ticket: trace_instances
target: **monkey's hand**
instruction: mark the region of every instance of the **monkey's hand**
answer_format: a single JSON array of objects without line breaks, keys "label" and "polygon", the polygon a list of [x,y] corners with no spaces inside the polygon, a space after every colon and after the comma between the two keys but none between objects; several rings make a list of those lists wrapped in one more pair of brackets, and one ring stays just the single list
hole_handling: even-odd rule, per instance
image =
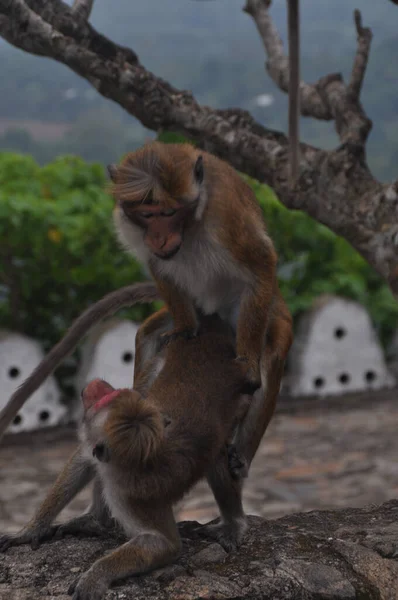
[{"label": "monkey's hand", "polygon": [[56,539],[60,539],[68,535],[79,537],[109,537],[110,534],[114,533],[116,534],[121,532],[117,528],[106,527],[99,523],[91,513],[87,513],[78,517],[74,518],[67,522],[58,525],[54,537]]},{"label": "monkey's hand", "polygon": [[171,332],[167,332],[160,335],[160,350],[170,343],[179,338],[181,338],[185,340],[189,340],[195,338],[197,334],[197,330],[172,330]]},{"label": "monkey's hand", "polygon": [[102,600],[105,596],[109,586],[106,580],[98,576],[98,573],[95,573],[91,568],[74,581],[70,586],[67,593],[72,596],[72,600]]},{"label": "monkey's hand", "polygon": [[220,522],[206,524],[200,526],[199,531],[205,535],[205,536],[215,540],[228,552],[236,550],[242,543],[247,527],[246,519],[242,518],[241,519],[237,519],[228,523]]},{"label": "monkey's hand", "polygon": [[12,546],[17,546],[29,543],[33,551],[40,547],[41,543],[53,539],[55,533],[57,529],[57,525],[46,526],[36,525],[34,526],[27,526],[19,532],[15,534],[6,534],[0,537],[0,552],[5,552]]}]

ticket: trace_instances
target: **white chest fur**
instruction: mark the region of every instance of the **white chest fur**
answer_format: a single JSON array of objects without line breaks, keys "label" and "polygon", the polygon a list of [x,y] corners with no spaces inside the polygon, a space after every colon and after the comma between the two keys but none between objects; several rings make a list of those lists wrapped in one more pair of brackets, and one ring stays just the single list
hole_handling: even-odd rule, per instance
[{"label": "white chest fur", "polygon": [[250,279],[250,273],[236,264],[229,252],[207,233],[201,231],[199,235],[186,235],[181,248],[175,256],[168,260],[159,259],[151,255],[143,240],[143,230],[134,227],[120,214],[115,218],[119,239],[124,247],[135,256],[142,265],[148,269],[150,259],[156,272],[172,281],[193,299],[197,307],[206,314],[219,313],[221,317],[227,320],[235,327],[242,293]]},{"label": "white chest fur", "polygon": [[234,320],[233,313],[238,311],[240,300],[243,290],[247,284],[248,276],[244,271],[237,266],[229,252],[208,237],[204,236],[186,239],[176,256],[167,261],[155,259],[154,266],[160,276],[164,276],[171,280],[192,298],[197,306],[206,314],[218,313],[229,321]]}]

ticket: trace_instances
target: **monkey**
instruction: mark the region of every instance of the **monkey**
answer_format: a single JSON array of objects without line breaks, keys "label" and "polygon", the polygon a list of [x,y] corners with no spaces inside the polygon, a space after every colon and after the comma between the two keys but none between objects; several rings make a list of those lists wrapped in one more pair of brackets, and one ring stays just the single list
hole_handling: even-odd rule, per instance
[{"label": "monkey", "polygon": [[161,299],[157,289],[153,283],[147,282],[126,286],[108,294],[91,306],[76,319],[63,338],[51,350],[31,374],[13,394],[8,402],[0,413],[0,441],[6,429],[26,401],[39,387],[43,382],[56,368],[76,347],[86,334],[100,321],[106,317],[112,315],[120,309],[139,303],[150,302]]},{"label": "monkey", "polygon": [[290,169],[289,176],[289,181],[290,187],[294,186],[297,180],[299,172],[300,151],[299,142],[300,97],[300,25],[299,0],[287,0],[288,24],[289,64],[289,90],[288,88],[289,102],[288,116],[289,124],[289,165]]},{"label": "monkey", "polygon": [[[0,540],[0,552],[12,546],[32,542],[36,548],[42,541],[87,529],[89,534],[95,534],[95,520],[99,520],[100,530],[103,520],[115,519],[130,540],[111,554],[98,560],[71,588],[74,600],[100,600],[111,582],[126,575],[139,574],[173,560],[182,547],[171,507],[201,478],[207,477],[221,511],[221,521],[204,530],[230,550],[240,545],[247,526],[241,499],[241,485],[230,477],[225,444],[237,420],[241,420],[248,407],[246,392],[247,382],[246,365],[235,360],[234,337],[225,323],[216,315],[202,317],[198,336],[189,341],[179,336],[172,340],[144,367],[151,372],[141,371],[132,390],[116,390],[103,380],[93,380],[83,391],[84,416],[80,431],[80,445],[67,464],[32,521],[19,534],[3,536]],[[62,525],[52,526],[54,519],[75,494],[93,477],[102,494],[102,507]]]},{"label": "monkey", "polygon": [[153,278],[166,306],[146,320],[137,333],[136,341],[135,372],[139,372],[143,363],[154,354],[159,335],[165,342],[177,336],[194,337],[197,331],[199,310],[206,314],[216,313],[232,326],[236,333],[237,360],[247,363],[248,380],[256,391],[244,421],[238,428],[234,443],[236,453],[243,459],[230,469],[237,478],[245,476],[274,410],[286,357],[292,341],[292,318],[280,293],[276,277],[277,255],[264,223],[262,213],[251,188],[226,162],[189,144],[165,144],[155,141],[125,156],[119,165],[109,165],[110,191],[115,199],[114,218],[117,234],[122,245],[144,265]]}]

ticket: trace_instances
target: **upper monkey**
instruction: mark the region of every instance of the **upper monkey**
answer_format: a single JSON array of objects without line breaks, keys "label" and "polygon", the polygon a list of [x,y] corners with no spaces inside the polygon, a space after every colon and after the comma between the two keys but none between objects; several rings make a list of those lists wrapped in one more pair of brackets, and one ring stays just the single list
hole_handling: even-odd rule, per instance
[{"label": "upper monkey", "polygon": [[250,381],[256,386],[260,386],[260,357],[263,351],[266,331],[272,320],[278,317],[278,291],[275,277],[277,257],[272,242],[267,233],[260,208],[251,189],[229,165],[212,155],[201,151],[188,144],[166,144],[154,142],[126,156],[120,165],[109,167],[112,182],[111,190],[116,200],[114,218],[118,235],[124,246],[149,268],[172,315],[174,323],[174,333],[195,334],[197,329],[196,307],[206,314],[218,313],[237,329],[237,355],[248,362]]}]

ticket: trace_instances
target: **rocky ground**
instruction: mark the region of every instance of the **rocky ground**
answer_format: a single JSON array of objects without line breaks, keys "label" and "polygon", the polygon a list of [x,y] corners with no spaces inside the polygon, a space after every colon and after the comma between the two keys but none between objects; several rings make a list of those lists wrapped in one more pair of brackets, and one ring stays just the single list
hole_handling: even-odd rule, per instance
[{"label": "rocky ground", "polygon": [[[181,523],[179,528],[183,544],[180,557],[171,564],[148,574],[118,582],[106,594],[106,600],[337,600],[398,600],[398,501],[392,501],[379,507],[364,509],[342,509],[335,511],[321,511],[291,515],[277,520],[266,521],[260,517],[250,517],[248,531],[239,550],[228,553],[217,543],[206,538],[202,529],[194,522]],[[34,552],[27,546],[11,548],[4,554],[0,554],[0,600],[69,600],[67,593],[70,584],[78,578],[99,558],[123,542],[110,537],[77,539],[69,536],[63,540],[45,544]],[[84,600],[105,600],[100,577],[101,569],[85,589]]]},{"label": "rocky ground", "polygon": [[[245,506],[248,513],[269,518],[315,509],[346,507],[360,507],[370,504],[378,504],[398,496],[398,390],[333,399],[306,400],[281,398],[278,410],[258,452],[245,487]],[[0,532],[19,530],[33,513],[75,445],[73,430],[63,429],[38,434],[11,436],[5,438],[0,449]],[[179,509],[178,519],[205,522],[218,514],[207,485],[202,483],[190,494]],[[85,490],[63,513],[64,519],[76,515],[86,507],[89,497],[89,490]]]}]

